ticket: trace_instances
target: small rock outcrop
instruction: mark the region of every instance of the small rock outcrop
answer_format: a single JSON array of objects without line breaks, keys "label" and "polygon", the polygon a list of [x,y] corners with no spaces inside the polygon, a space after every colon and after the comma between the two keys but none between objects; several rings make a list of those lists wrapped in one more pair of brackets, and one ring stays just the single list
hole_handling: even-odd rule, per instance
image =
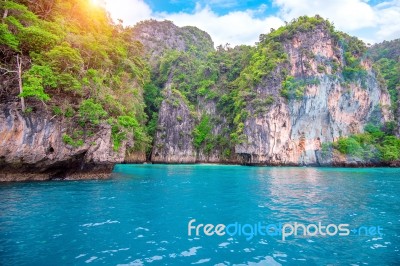
[{"label": "small rock outcrop", "polygon": [[6,104],[0,104],[0,181],[9,181],[43,180],[60,179],[100,179],[109,177],[115,164],[120,163],[124,161],[126,143],[125,142],[119,152],[114,152],[111,137],[111,127],[108,125],[101,125],[95,134],[91,136],[79,147],[75,147],[65,144],[63,140],[63,135],[67,127],[62,121],[42,113],[23,114],[20,110],[18,103],[10,103]]}]

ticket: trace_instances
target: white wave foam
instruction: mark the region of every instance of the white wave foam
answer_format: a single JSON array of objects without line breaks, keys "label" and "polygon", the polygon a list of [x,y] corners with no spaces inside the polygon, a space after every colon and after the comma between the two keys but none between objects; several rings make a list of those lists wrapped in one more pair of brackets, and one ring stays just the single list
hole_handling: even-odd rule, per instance
[{"label": "white wave foam", "polygon": [[191,248],[187,251],[185,251],[181,252],[180,256],[188,257],[189,256],[193,256],[197,254],[197,250],[203,247],[193,247]]},{"label": "white wave foam", "polygon": [[204,259],[201,259],[198,261],[190,264],[194,264],[192,265],[197,264],[201,264],[209,262],[211,259],[212,258],[208,258]]},{"label": "white wave foam", "polygon": [[100,226],[106,224],[110,224],[121,223],[118,221],[106,220],[108,221],[96,223],[89,223],[81,225],[83,227],[89,227]]}]

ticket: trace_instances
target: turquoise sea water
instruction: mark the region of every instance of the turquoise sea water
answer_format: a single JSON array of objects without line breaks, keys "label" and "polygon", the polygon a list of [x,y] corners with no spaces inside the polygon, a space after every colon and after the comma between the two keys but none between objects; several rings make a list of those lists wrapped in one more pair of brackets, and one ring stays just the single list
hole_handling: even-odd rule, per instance
[{"label": "turquoise sea water", "polygon": [[[400,169],[283,168],[197,165],[117,165],[111,180],[0,184],[0,265],[189,265],[194,264],[221,265],[400,265]],[[195,218],[193,225],[204,224],[255,224],[259,222],[267,224],[291,223],[318,224],[349,224],[349,229],[362,229],[347,236],[289,236],[284,242],[281,236],[258,235],[247,241],[245,235],[231,234],[207,236],[203,232],[198,236],[188,234],[188,222]],[[364,228],[382,227],[382,235],[365,233]]]}]

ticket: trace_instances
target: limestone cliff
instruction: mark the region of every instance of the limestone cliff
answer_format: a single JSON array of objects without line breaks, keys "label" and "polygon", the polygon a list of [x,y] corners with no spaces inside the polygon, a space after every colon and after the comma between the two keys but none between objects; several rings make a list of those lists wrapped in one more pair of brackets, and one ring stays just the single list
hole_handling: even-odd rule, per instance
[{"label": "limestone cliff", "polygon": [[151,141],[147,134],[146,126],[147,120],[143,95],[144,86],[151,80],[148,61],[144,56],[143,45],[138,42],[132,42],[130,36],[131,28],[115,24],[102,6],[90,5],[88,1],[76,1],[67,5],[64,1],[51,1],[51,6],[44,3],[49,1],[18,1],[12,0],[0,3],[0,11],[3,15],[0,27],[0,181],[93,178],[101,178],[110,176],[115,163],[126,161],[131,162],[145,161],[145,152]]},{"label": "limestone cliff", "polygon": [[[288,62],[286,66],[291,76],[299,80],[313,80],[312,84],[304,85],[304,93],[300,98],[292,97],[287,100],[278,94],[281,89],[282,81],[266,78],[256,89],[258,97],[264,97],[273,93],[277,100],[270,106],[268,111],[258,115],[252,116],[245,121],[244,132],[246,139],[244,143],[236,146],[236,152],[244,157],[249,164],[296,165],[346,164],[346,156],[335,156],[333,160],[321,162],[319,154],[322,144],[336,141],[339,137],[361,132],[366,124],[375,119],[382,123],[391,119],[389,94],[385,88],[379,85],[371,66],[371,62],[366,59],[362,61],[362,65],[367,72],[365,77],[346,82],[341,77],[341,70],[344,64],[344,50],[333,39],[330,32],[326,28],[321,26],[312,31],[301,33],[297,33],[288,41],[284,43],[284,49],[288,56]],[[334,69],[335,64],[339,65],[336,73]],[[272,76],[280,77],[276,71]],[[250,113],[255,110],[249,108]]]},{"label": "limestone cliff", "polygon": [[400,39],[396,39],[391,41],[384,41],[380,43],[375,44],[368,48],[368,52],[370,56],[374,62],[374,66],[381,74],[379,78],[386,84],[391,97],[392,106],[394,111],[395,119],[398,125],[397,134],[400,138],[400,107],[399,103],[400,99]]},{"label": "limestone cliff", "polygon": [[27,114],[21,113],[19,103],[10,103],[6,104],[0,104],[0,181],[50,180],[53,179],[65,179],[108,178],[115,164],[124,161],[126,141],[118,152],[114,152],[111,137],[111,127],[108,125],[101,125],[93,136],[89,136],[81,146],[77,147],[65,144],[63,140],[63,136],[71,125],[55,117],[51,117],[42,112]]},{"label": "limestone cliff", "polygon": [[198,122],[199,117],[198,113],[209,116],[213,119],[213,125],[210,133],[213,136],[221,136],[229,125],[227,123],[225,118],[219,116],[216,106],[214,101],[203,101],[202,106],[197,110],[190,110],[190,104],[186,101],[180,92],[176,90],[167,89],[165,92],[165,99],[162,103],[159,113],[159,117],[157,125],[157,129],[155,137],[155,141],[152,152],[151,161],[155,163],[241,163],[241,159],[234,154],[224,154],[224,146],[220,143],[210,150],[204,149],[197,149],[194,145],[194,138],[193,133]]},{"label": "limestone cliff", "polygon": [[[156,21],[152,20],[139,23],[133,29],[133,39],[143,43],[152,68],[153,82],[162,92],[162,103],[157,111],[158,115],[157,125],[150,158],[153,163],[193,163],[197,162],[218,163],[224,163],[239,162],[232,151],[233,156],[222,155],[227,148],[221,145],[216,145],[211,149],[207,150],[199,147],[195,147],[193,132],[203,115],[209,115],[213,121],[212,136],[222,135],[224,129],[229,127],[225,118],[218,113],[215,99],[211,99],[205,95],[199,95],[196,91],[202,82],[208,81],[216,73],[207,65],[211,63],[208,55],[215,52],[213,42],[208,34],[194,27],[185,27],[179,28],[169,21]],[[211,85],[216,94],[219,94],[219,89]]]},{"label": "limestone cliff", "polygon": [[177,91],[171,91],[171,89],[166,89],[166,99],[162,102],[153,149],[151,160],[156,163],[196,163],[196,156],[193,141],[192,133],[194,126],[194,118],[190,111],[188,106]]},{"label": "limestone cliff", "polygon": [[132,40],[141,42],[144,46],[144,48],[148,55],[150,63],[152,66],[156,65],[164,53],[169,50],[183,51],[187,51],[193,47],[197,48],[199,52],[204,53],[213,51],[213,42],[209,34],[195,27],[188,26],[184,27],[179,27],[167,20],[164,21],[149,20],[138,23],[133,29],[132,36]]},{"label": "limestone cliff", "polygon": [[[400,138],[400,99],[398,99],[397,102],[397,108],[395,108],[394,112],[395,120],[397,123],[396,135]],[[398,86],[396,89],[398,97],[400,96],[400,86]],[[400,58],[399,56],[399,61],[398,66],[399,64],[399,71],[400,69]],[[400,78],[399,80],[399,84],[400,84]],[[400,76],[400,73],[399,74]]]},{"label": "limestone cliff", "polygon": [[[181,90],[179,81],[170,83],[174,76],[183,72],[177,65],[172,64],[168,86],[176,88],[182,92],[177,97],[167,93],[159,112],[158,125],[152,157],[153,162],[173,163],[190,162],[224,162],[263,165],[375,165],[379,163],[340,154],[332,150],[321,153],[323,144],[334,142],[343,137],[362,132],[369,122],[380,124],[394,119],[390,109],[390,97],[385,86],[378,81],[370,59],[364,54],[361,42],[345,34],[340,40],[329,24],[317,17],[322,22],[305,29],[288,30],[287,34],[270,34],[277,37],[262,37],[275,38],[272,47],[282,47],[283,59],[267,74],[268,70],[262,70],[259,84],[250,83],[248,76],[255,75],[259,65],[267,65],[268,57],[273,57],[261,43],[257,49],[259,54],[267,53],[264,60],[248,63],[249,72],[242,71],[232,83],[226,83],[225,68],[227,61],[219,62],[218,79],[207,91],[208,95],[218,94],[217,97],[205,97],[195,82],[189,89]],[[207,151],[207,144],[197,148],[193,146],[196,127],[205,115],[210,117],[210,133],[207,137],[208,144],[228,140],[229,146],[223,148],[213,144]],[[233,93],[233,99],[243,98],[243,112],[247,114],[241,124],[239,115],[232,116],[233,109],[220,108]],[[235,124],[239,123],[241,134],[239,144],[230,138],[235,130]],[[242,91],[240,87],[235,91],[230,88],[241,82],[240,78],[246,84]],[[190,91],[197,91],[196,98],[188,101],[182,94],[191,96]],[[186,68],[185,73],[190,76],[191,68]],[[361,62],[357,67],[350,60]],[[203,72],[203,78],[207,77],[209,72]],[[173,68],[181,70],[174,72]]]}]

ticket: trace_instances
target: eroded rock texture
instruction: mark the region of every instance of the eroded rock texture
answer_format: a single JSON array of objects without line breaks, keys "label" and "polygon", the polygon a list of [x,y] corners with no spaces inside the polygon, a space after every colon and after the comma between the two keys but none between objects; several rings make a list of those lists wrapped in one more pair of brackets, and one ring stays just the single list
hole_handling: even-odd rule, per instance
[{"label": "eroded rock texture", "polygon": [[119,152],[114,152],[111,140],[111,128],[107,125],[100,126],[93,136],[88,137],[82,146],[76,147],[65,144],[62,137],[69,125],[64,124],[62,120],[58,120],[43,113],[22,114],[17,103],[0,104],[0,181],[9,181],[39,180],[60,179],[79,179],[94,178],[99,179],[109,177],[115,163],[119,163],[124,161],[126,143],[125,142]]},{"label": "eroded rock texture", "polygon": [[[344,50],[334,44],[331,35],[323,27],[307,33],[298,33],[291,41],[284,44],[285,50],[289,57],[288,68],[291,76],[306,80],[313,80],[312,84],[306,85],[304,95],[301,99],[284,99],[278,95],[282,85],[281,80],[266,79],[256,90],[260,98],[272,93],[278,100],[269,109],[266,113],[246,119],[244,131],[248,141],[236,146],[236,152],[242,155],[249,164],[295,165],[324,165],[345,163],[347,159],[345,156],[334,156],[328,161],[324,161],[318,156],[322,144],[336,141],[339,137],[362,132],[366,124],[374,119],[384,123],[391,118],[390,108],[390,99],[387,90],[379,85],[368,59],[362,63],[368,73],[366,78],[346,83],[340,78],[341,73],[334,72],[332,62],[343,65]],[[254,110],[250,109],[250,113]]]}]

